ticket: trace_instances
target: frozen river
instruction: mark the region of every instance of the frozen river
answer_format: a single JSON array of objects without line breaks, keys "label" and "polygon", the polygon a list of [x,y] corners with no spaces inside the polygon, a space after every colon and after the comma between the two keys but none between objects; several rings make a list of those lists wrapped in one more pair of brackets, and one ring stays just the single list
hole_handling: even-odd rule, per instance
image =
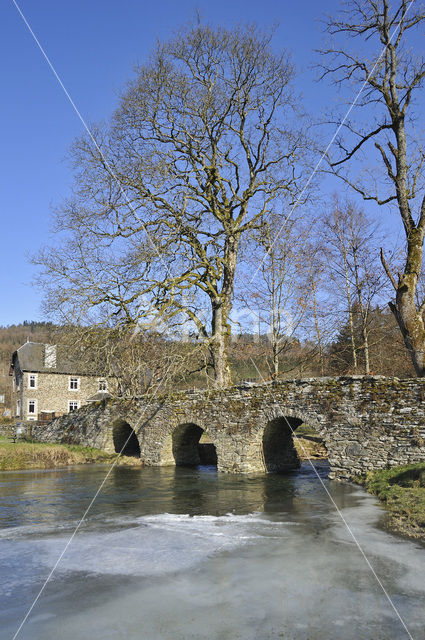
[{"label": "frozen river", "polygon": [[[326,463],[315,463],[328,489],[409,631],[404,627],[308,462],[292,475],[242,476],[219,474],[212,468],[114,468],[88,517],[74,539],[17,638],[29,640],[113,639],[140,640],[371,640],[425,639],[425,548],[419,544],[396,537],[377,526],[384,513],[375,500],[358,487],[326,480]],[[25,615],[105,475],[107,466],[87,466],[63,470],[0,473],[0,639],[12,639]]]}]

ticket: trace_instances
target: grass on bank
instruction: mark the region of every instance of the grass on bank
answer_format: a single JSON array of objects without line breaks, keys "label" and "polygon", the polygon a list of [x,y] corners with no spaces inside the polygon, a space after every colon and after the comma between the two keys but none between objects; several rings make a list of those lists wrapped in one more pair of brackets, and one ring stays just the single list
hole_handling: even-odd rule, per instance
[{"label": "grass on bank", "polygon": [[[79,464],[102,463],[111,463],[116,459],[117,454],[110,454],[95,448],[69,444],[56,444],[18,441],[14,444],[10,438],[0,436],[0,470],[44,469]],[[118,463],[123,464],[140,465],[140,458],[120,456]]]},{"label": "grass on bank", "polygon": [[384,502],[389,512],[390,524],[396,529],[413,537],[425,539],[425,462],[417,464],[395,467],[369,473],[360,479],[360,483],[364,485],[369,492],[375,495]]}]

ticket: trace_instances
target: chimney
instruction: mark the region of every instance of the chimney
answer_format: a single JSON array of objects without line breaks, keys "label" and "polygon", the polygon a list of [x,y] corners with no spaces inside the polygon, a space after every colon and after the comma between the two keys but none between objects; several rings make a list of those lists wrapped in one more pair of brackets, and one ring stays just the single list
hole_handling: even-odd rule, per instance
[{"label": "chimney", "polygon": [[56,368],[56,345],[52,345],[46,344],[43,346],[45,347],[44,352],[44,366],[47,368]]}]

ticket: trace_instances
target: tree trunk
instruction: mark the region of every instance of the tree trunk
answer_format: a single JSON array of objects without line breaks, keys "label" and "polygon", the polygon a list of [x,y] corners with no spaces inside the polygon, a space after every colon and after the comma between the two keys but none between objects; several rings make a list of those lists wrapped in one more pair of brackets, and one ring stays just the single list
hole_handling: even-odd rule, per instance
[{"label": "tree trunk", "polygon": [[363,345],[362,345],[365,361],[365,374],[369,376],[370,372],[369,345],[367,328],[369,308],[369,300],[365,307],[363,303],[363,299],[361,279],[359,275],[359,267],[357,257],[357,250],[355,249],[354,244],[352,248],[354,263],[355,285],[356,286],[358,302],[361,318],[362,328],[361,326]]},{"label": "tree trunk", "polygon": [[425,329],[422,309],[417,310],[416,301],[416,295],[418,276],[421,270],[424,235],[420,230],[416,229],[410,233],[406,263],[404,273],[400,274],[396,294],[395,304],[390,302],[389,305],[396,318],[414,366],[416,373],[419,377],[425,377],[424,360],[425,338]]},{"label": "tree trunk", "polygon": [[423,315],[424,308],[417,308],[416,302],[418,279],[422,269],[424,235],[425,231],[425,198],[422,202],[420,218],[418,223],[415,227],[411,214],[407,196],[408,192],[407,183],[407,161],[406,138],[404,128],[404,119],[400,118],[395,129],[397,140],[397,174],[396,178],[397,194],[397,199],[407,238],[407,256],[403,273],[399,277],[396,287],[396,297],[395,304],[388,303],[395,316],[403,336],[404,341],[413,363],[416,373],[420,377],[425,377],[424,360],[425,338],[425,331]]},{"label": "tree trunk", "polygon": [[212,305],[212,340],[210,346],[210,351],[212,360],[212,364],[214,372],[214,384],[216,388],[224,388],[231,385],[231,375],[230,366],[228,358],[228,349],[229,331],[228,320],[224,304],[219,301],[214,301]]},{"label": "tree trunk", "polygon": [[273,343],[272,347],[273,355],[273,365],[272,378],[273,380],[277,380],[279,376],[279,350],[278,339],[276,335],[274,333],[273,338]]},{"label": "tree trunk", "polygon": [[230,232],[226,239],[223,263],[223,282],[221,291],[219,295],[211,298],[212,312],[212,324],[211,322],[212,336],[210,350],[214,372],[214,380],[216,388],[222,388],[229,387],[232,383],[230,366],[228,356],[228,345],[231,331],[229,323],[229,318],[232,306],[232,299],[237,261],[238,243],[238,239]]},{"label": "tree trunk", "polygon": [[369,344],[367,328],[364,322],[363,321],[362,331],[363,345],[365,361],[365,374],[368,375],[370,374],[370,367],[369,348]]},{"label": "tree trunk", "polygon": [[424,360],[425,333],[423,320],[419,313],[408,304],[398,302],[396,307],[391,301],[389,305],[397,321],[403,336],[405,344],[408,350],[418,377],[425,377]]},{"label": "tree trunk", "polygon": [[317,339],[319,351],[319,359],[321,375],[324,376],[324,364],[323,351],[322,338],[320,326],[318,316],[317,302],[316,291],[316,284],[312,277],[311,284],[313,296],[313,313]]},{"label": "tree trunk", "polygon": [[349,323],[351,343],[352,358],[353,360],[354,373],[357,373],[357,352],[355,336],[353,312],[352,308],[351,297],[350,284],[348,270],[347,260],[345,250],[345,246],[343,255],[344,259],[345,281],[346,288],[347,306]]},{"label": "tree trunk", "polygon": [[276,290],[275,273],[273,248],[271,245],[272,271],[272,305],[271,314],[272,358],[272,379],[277,380],[279,376],[279,340],[280,318],[278,306],[276,300]]}]

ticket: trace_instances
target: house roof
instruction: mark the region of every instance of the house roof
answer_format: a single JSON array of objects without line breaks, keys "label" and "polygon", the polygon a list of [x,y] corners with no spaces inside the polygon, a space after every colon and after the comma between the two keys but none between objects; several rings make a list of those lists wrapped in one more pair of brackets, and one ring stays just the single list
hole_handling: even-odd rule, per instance
[{"label": "house roof", "polygon": [[112,397],[110,393],[107,391],[100,391],[95,394],[91,396],[86,399],[86,402],[90,403],[108,399]]},{"label": "house roof", "polygon": [[[41,343],[31,342],[27,342],[16,350],[13,355],[12,360],[14,366],[18,365],[21,371],[29,372],[86,375],[105,375],[78,361],[76,357],[70,354],[65,345],[48,345]],[[55,355],[50,361],[53,366],[46,366],[46,348],[50,348],[50,353],[53,347],[55,347]]]}]

